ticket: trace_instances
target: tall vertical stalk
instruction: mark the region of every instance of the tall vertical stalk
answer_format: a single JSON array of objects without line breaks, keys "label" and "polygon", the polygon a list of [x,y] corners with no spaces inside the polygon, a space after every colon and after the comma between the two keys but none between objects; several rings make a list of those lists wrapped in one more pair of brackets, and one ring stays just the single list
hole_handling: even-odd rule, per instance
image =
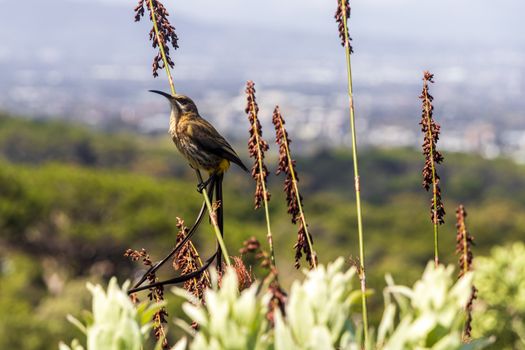
[{"label": "tall vertical stalk", "polygon": [[[433,195],[432,199],[433,211],[433,219],[434,245],[434,258],[435,266],[439,265],[438,233],[439,229],[438,230],[437,207],[437,188],[436,173],[434,157],[434,146],[431,141],[429,145],[430,149],[431,168],[432,180],[432,189]],[[427,114],[427,118],[428,138],[432,140],[432,133],[430,111],[430,107],[428,107],[428,104],[425,104],[425,113]],[[428,91],[425,91],[423,96],[426,101],[428,101]]]},{"label": "tall vertical stalk", "polygon": [[274,123],[279,123],[274,127],[280,129],[281,133],[277,133],[282,135],[282,144],[285,150],[288,168],[288,173],[290,174],[299,212],[299,215],[303,226],[308,246],[311,256],[310,262],[312,267],[315,269],[317,268],[317,257],[316,253],[313,248],[313,244],[312,239],[308,231],[308,227],[305,218],[304,212],[302,206],[302,202],[298,187],[298,183],[293,160],[292,160],[290,151],[289,146],[289,141],[287,137],[287,133],[284,126],[283,120],[278,107],[276,107],[274,114],[278,112],[278,118],[274,118]]},{"label": "tall vertical stalk", "polygon": [[[275,255],[273,241],[273,236],[271,230],[268,199],[268,191],[266,187],[266,181],[262,180],[261,179],[263,191],[263,198],[265,213],[265,217],[267,229],[267,238],[270,250],[270,254],[271,260],[272,265],[275,266]],[[262,166],[263,168],[262,158],[260,157],[261,151],[260,147],[257,147],[258,157],[258,165],[261,172],[259,177],[262,177]]]},{"label": "tall vertical stalk", "polygon": [[263,162],[264,156],[264,152],[268,150],[268,144],[262,137],[262,129],[257,115],[258,107],[255,98],[255,90],[253,81],[248,81],[246,89],[247,97],[247,103],[246,112],[251,125],[249,147],[250,156],[256,159],[256,163],[252,169],[252,176],[255,178],[257,185],[255,196],[255,209],[260,207],[261,197],[264,205],[267,234],[267,238],[270,250],[270,260],[273,268],[275,265],[275,254],[271,229],[269,210],[269,199],[270,195],[266,185],[266,179],[268,172]]},{"label": "tall vertical stalk", "polygon": [[420,98],[422,101],[422,118],[420,123],[421,129],[424,134],[423,153],[425,157],[425,164],[423,170],[423,185],[427,191],[432,187],[431,216],[431,220],[433,225],[434,241],[434,260],[436,267],[439,263],[439,254],[438,243],[439,231],[438,226],[444,222],[444,217],[445,213],[443,204],[441,198],[441,192],[439,184],[440,178],[437,173],[435,164],[443,162],[443,155],[436,149],[440,131],[440,127],[433,118],[433,107],[432,103],[433,99],[429,92],[428,82],[433,83],[433,75],[429,72],[425,70],[423,80],[423,89]]},{"label": "tall vertical stalk", "polygon": [[352,149],[354,176],[354,184],[356,199],[356,205],[359,243],[359,256],[362,303],[362,311],[364,339],[366,345],[368,342],[368,318],[367,311],[366,288],[365,261],[361,203],[360,190],[360,183],[358,161],[354,108],[352,75],[351,64],[351,51],[350,40],[348,32],[347,4],[346,0],[338,0],[338,4],[341,8],[344,28],[344,44],[346,60],[347,76],[347,84],[349,100],[350,121],[352,140]]},{"label": "tall vertical stalk", "polygon": [[[231,263],[228,252],[225,245],[221,232],[218,225],[216,216],[215,212],[212,207],[211,203],[206,190],[203,190],[202,192],[211,220],[210,220],[213,227],[216,238],[218,242],[227,266],[231,266]],[[221,205],[221,203],[218,204]]]},{"label": "tall vertical stalk", "polygon": [[[164,41],[160,34],[159,29],[157,23],[156,16],[153,4],[153,0],[148,0],[149,7],[150,9],[151,19],[153,23],[155,34],[164,65],[164,68],[166,72],[168,79],[172,95],[176,95],[176,92],[172,76],[169,67],[169,65],[164,48]],[[204,198],[208,212],[210,216],[212,225],[218,242],[224,257],[227,265],[230,266],[231,262],[225,245],[216,219],[215,214],[206,190],[201,192]]]},{"label": "tall vertical stalk", "polygon": [[[466,224],[466,219],[467,213],[463,205],[460,204],[456,211],[456,226],[457,230],[456,241],[456,253],[459,254],[459,271],[458,278],[462,278],[464,276],[470,271],[472,271],[473,259],[472,247],[474,244],[474,238],[467,229]],[[470,341],[472,336],[473,304],[477,297],[477,288],[472,284],[470,295],[466,307],[465,306],[466,317],[464,325],[463,340],[466,343]]]}]

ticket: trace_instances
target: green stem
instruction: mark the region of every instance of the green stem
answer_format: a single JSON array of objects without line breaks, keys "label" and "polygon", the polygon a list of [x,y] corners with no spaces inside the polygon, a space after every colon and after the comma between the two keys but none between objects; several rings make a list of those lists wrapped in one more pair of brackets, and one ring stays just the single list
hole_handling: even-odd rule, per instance
[{"label": "green stem", "polygon": [[[164,67],[168,78],[171,90],[172,95],[176,95],[176,92],[172,76],[171,74],[162,42],[159,32],[154,9],[153,4],[153,0],[149,0],[149,4],[151,16],[158,45],[164,63]],[[226,264],[230,267],[231,262],[225,245],[219,228],[216,219],[215,215],[207,193],[204,189],[202,192],[212,224],[216,236],[225,259]],[[198,173],[199,178],[201,173]],[[202,178],[200,180],[202,183]]]},{"label": "green stem", "polygon": [[357,143],[356,138],[354,110],[352,77],[350,51],[350,47],[347,23],[345,0],[337,0],[341,5],[344,26],[345,46],[349,102],[352,143],[352,148],[354,175],[354,180],[356,200],[357,218],[358,225],[359,247],[361,276],[362,315],[363,319],[364,343],[368,344],[368,318],[367,311],[366,288],[365,262],[362,217],[359,174],[358,169]]},{"label": "green stem", "polygon": [[437,185],[435,165],[434,158],[434,149],[432,139],[432,134],[430,112],[429,108],[430,102],[428,97],[428,93],[425,89],[425,111],[427,119],[428,136],[430,151],[431,168],[432,172],[433,206],[433,218],[434,244],[434,259],[436,268],[439,264],[438,239],[438,230],[437,207]]},{"label": "green stem", "polygon": [[169,67],[164,48],[163,42],[161,39],[158,27],[155,13],[153,5],[153,0],[149,0],[150,14],[151,12],[151,19],[153,23],[155,33],[157,40],[158,47],[159,47],[164,64],[164,66],[169,82],[172,95],[176,95],[176,92],[172,76]]},{"label": "green stem", "polygon": [[220,229],[219,229],[215,213],[212,208],[212,206],[206,190],[203,190],[202,192],[210,217],[211,221],[216,237],[225,260],[226,266],[231,266],[231,263],[228,252],[225,245]]},{"label": "green stem", "polygon": [[288,167],[291,175],[297,202],[300,213],[300,217],[304,228],[309,249],[311,254],[312,264],[315,269],[317,268],[316,257],[316,253],[313,248],[313,244],[308,230],[302,205],[299,193],[297,181],[290,152],[287,139],[286,134],[283,123],[282,118],[279,118],[280,126],[282,134],[284,139],[283,142],[285,147],[288,163]]},{"label": "green stem", "polygon": [[271,230],[268,199],[268,194],[264,177],[263,169],[262,151],[260,145],[260,136],[257,130],[257,116],[256,112],[255,103],[253,99],[250,106],[254,119],[252,126],[254,134],[256,139],[257,149],[257,158],[259,170],[260,181],[262,185],[263,191],[263,199],[265,211],[266,224],[267,228],[267,238],[269,245],[270,249],[270,253],[271,261],[274,268],[275,266],[275,255],[273,243],[273,236]]}]

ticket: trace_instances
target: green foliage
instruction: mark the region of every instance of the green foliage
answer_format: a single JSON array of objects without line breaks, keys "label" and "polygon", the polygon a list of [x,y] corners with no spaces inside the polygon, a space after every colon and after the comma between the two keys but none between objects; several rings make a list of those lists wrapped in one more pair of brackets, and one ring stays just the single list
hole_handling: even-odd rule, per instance
[{"label": "green foliage", "polygon": [[475,303],[475,310],[473,318],[473,335],[478,336],[485,336],[491,334],[496,335],[496,341],[491,348],[504,350],[517,349],[515,350],[525,349],[525,246],[521,241],[506,247],[497,247],[493,249],[489,257],[480,257],[475,259],[475,285],[478,290],[478,299]]},{"label": "green foliage", "polygon": [[[270,339],[267,333],[268,323],[266,319],[267,305],[268,299],[257,298],[258,285],[254,284],[249,288],[239,293],[239,286],[236,272],[232,269],[228,269],[222,278],[220,290],[216,273],[212,273],[213,290],[208,290],[205,294],[205,301],[204,305],[195,300],[193,295],[189,294],[184,289],[175,289],[175,293],[184,298],[187,302],[183,305],[183,309],[189,318],[199,324],[199,329],[190,345],[191,350],[207,349],[212,350],[232,349],[238,350],[249,349],[260,350],[269,349]],[[192,329],[180,319],[179,324],[186,329]]]},{"label": "green foliage", "polygon": [[[359,332],[352,318],[354,306],[359,304],[360,291],[352,287],[355,276],[355,269],[343,270],[344,259],[340,258],[326,267],[320,265],[317,270],[306,271],[306,280],[294,282],[286,306],[286,317],[277,310],[274,330],[266,328],[265,306],[269,296],[256,296],[256,285],[240,293],[238,291],[236,274],[232,269],[226,273],[221,291],[216,288],[206,293],[205,306],[187,303],[184,308],[188,316],[199,324],[199,329],[190,345],[190,349],[273,349],[277,350],[304,349],[361,349]],[[482,349],[488,341],[477,340],[465,345],[461,340],[465,316],[464,311],[472,285],[472,274],[456,282],[452,267],[434,267],[434,263],[429,263],[422,277],[412,288],[390,284],[385,293],[385,310],[376,341],[366,345],[366,349],[436,349],[451,350]],[[177,294],[186,295],[182,290],[176,289]],[[188,301],[192,301],[192,296],[186,296]]]},{"label": "green foliage", "polygon": [[[72,339],[63,315],[77,310],[87,296],[80,291],[87,280],[107,280],[112,274],[121,279],[131,278],[135,266],[122,256],[124,249],[146,247],[154,260],[161,257],[175,242],[175,217],[180,216],[190,225],[199,208],[201,197],[195,190],[194,173],[180,157],[167,137],[154,138],[133,134],[108,134],[61,122],[32,121],[0,116],[0,190],[0,249],[2,265],[0,272],[0,348],[29,350],[54,349],[58,339]],[[361,177],[364,225],[366,234],[367,285],[376,290],[384,288],[384,273],[392,273],[400,284],[410,284],[419,277],[432,253],[428,195],[421,189],[420,176],[422,161],[419,152],[412,150],[368,150],[361,154]],[[454,262],[455,228],[451,210],[461,201],[467,206],[469,213],[469,229],[476,238],[475,256],[487,253],[496,244],[525,239],[525,168],[503,159],[486,160],[470,155],[448,154],[441,173],[445,204],[449,215],[441,229],[440,247],[443,261]],[[356,217],[353,201],[351,155],[346,151],[323,151],[317,154],[296,159],[310,228],[321,263],[331,261],[337,256],[357,255]],[[233,168],[225,177],[225,240],[230,252],[235,252],[245,239],[253,235],[265,243],[264,214],[253,210],[253,182],[249,176]],[[296,238],[296,227],[292,225],[286,211],[281,179],[270,177],[270,188],[272,195],[270,206],[278,264],[285,289],[301,274],[294,269],[292,248]],[[206,257],[214,247],[210,229],[206,218],[194,238],[201,255]],[[369,297],[372,324],[380,322],[383,303],[378,293]],[[75,153],[86,142],[95,156],[92,161]],[[172,275],[167,268],[160,272],[160,278]],[[271,172],[273,164],[270,156],[268,165]],[[22,332],[29,333],[24,337],[16,337]]]},{"label": "green foliage", "polygon": [[[56,345],[60,339],[72,337],[76,334],[65,322],[65,314],[70,313],[79,313],[87,304],[87,296],[84,291],[86,280],[81,278],[69,281],[61,274],[61,270],[50,264],[50,259],[42,262],[22,254],[6,253],[2,248],[0,262],[0,349],[56,349]],[[96,277],[92,275],[91,280],[96,281]]]},{"label": "green foliage", "polygon": [[[32,312],[32,299],[42,297],[41,292],[34,295],[30,288],[31,284],[37,280],[40,272],[38,267],[29,258],[19,255],[8,258],[4,254],[0,261],[1,274],[0,277],[0,309],[2,312],[0,319],[0,348],[4,349],[15,348],[31,348],[40,343],[31,333],[37,332],[35,325],[27,324],[28,315]],[[20,337],[20,334],[30,334],[24,337]]]},{"label": "green foliage", "polygon": [[360,303],[360,291],[354,289],[355,269],[343,271],[344,259],[340,258],[325,268],[322,264],[315,270],[308,271],[304,282],[295,281],[292,286],[286,308],[286,318],[278,312],[276,316],[275,327],[275,349],[298,349],[359,349],[359,338],[356,334],[356,328],[351,319],[352,312],[356,305]]},{"label": "green foliage", "polygon": [[91,131],[85,127],[58,121],[38,121],[9,117],[5,115],[0,115],[0,154],[10,161],[35,164],[50,161],[57,161],[80,164],[90,166],[117,167],[130,165],[137,157],[137,148],[133,138],[125,134],[107,135]]},{"label": "green foliage", "polygon": [[[121,289],[117,284],[116,278],[111,278],[106,292],[98,285],[88,284],[88,288],[92,295],[92,313],[86,315],[84,324],[70,315],[69,320],[79,328],[85,335],[88,350],[141,350],[152,326],[152,316],[162,307],[162,303],[151,304],[144,302],[135,307],[126,293],[129,282],[125,283]],[[75,340],[70,347],[62,343],[58,346],[60,350],[84,350],[79,342]]]},{"label": "green foliage", "polygon": [[[193,336],[189,344],[182,338],[173,349],[248,350],[288,350],[327,349],[356,350],[361,349],[360,331],[353,321],[354,307],[360,302],[360,291],[352,287],[356,278],[355,268],[345,269],[343,257],[333,263],[305,272],[305,281],[293,283],[283,316],[277,309],[275,315],[275,328],[271,328],[267,320],[268,304],[271,295],[257,292],[261,289],[257,282],[240,293],[237,275],[234,269],[227,269],[218,288],[217,273],[212,273],[213,287],[205,292],[205,303],[199,303],[194,296],[179,288],[174,288],[174,293],[186,300],[183,309],[189,319],[200,325],[197,332],[188,324],[180,319],[176,322]],[[385,292],[386,304],[383,320],[378,331],[377,341],[371,340],[365,349],[412,350],[434,349],[453,350],[482,349],[488,342],[480,340],[466,344],[462,342],[464,311],[471,287],[472,274],[456,282],[453,273],[453,268],[437,267],[429,263],[421,279],[411,288],[391,284]],[[74,321],[86,333],[88,350],[139,349],[144,342],[145,332],[151,325],[148,321],[158,306],[147,306],[143,303],[135,310],[124,289],[117,288],[114,278],[105,294],[100,286],[89,287],[93,295],[93,314],[86,326]],[[78,342],[69,348],[62,344],[61,350],[82,350]]]},{"label": "green foliage", "polygon": [[[126,265],[127,261],[121,258],[123,250],[132,242],[155,239],[159,242],[171,243],[170,233],[177,232],[175,216],[188,217],[190,212],[197,212],[199,201],[197,192],[177,182],[156,180],[142,176],[130,175],[113,171],[102,173],[67,166],[49,165],[37,169],[18,166],[14,167],[5,163],[1,165],[0,176],[9,180],[0,182],[0,192],[7,194],[0,198],[0,229],[4,234],[1,239],[6,244],[13,248],[23,250],[36,256],[52,256],[69,264],[74,275],[86,270],[86,264],[94,263],[93,258],[95,252],[99,262],[108,259],[111,264]],[[195,197],[194,204],[186,207],[182,201],[172,200],[178,198],[190,198]]]},{"label": "green foliage", "polygon": [[[302,282],[296,281],[292,286],[286,308],[286,318],[276,310],[275,319],[275,330],[270,329],[267,318],[269,295],[256,295],[260,285],[256,283],[249,288],[239,293],[237,276],[234,270],[228,270],[222,280],[220,290],[215,281],[213,290],[206,291],[205,303],[194,305],[193,297],[181,289],[175,289],[175,293],[186,298],[187,303],[182,307],[188,317],[198,323],[199,329],[191,343],[189,348],[193,350],[202,349],[272,349],[281,350],[304,349],[357,349],[357,339],[353,323],[350,318],[352,307],[359,302],[360,292],[352,289],[352,282],[355,278],[355,269],[343,272],[344,259],[340,258],[336,262],[325,267],[321,264],[318,269],[306,272],[306,280]],[[183,328],[190,328],[186,323]]]},{"label": "green foliage", "polygon": [[[444,350],[465,349],[480,349],[487,345],[487,341],[473,341],[465,345],[462,340],[465,318],[465,307],[469,298],[472,285],[472,273],[468,274],[456,282],[453,274],[454,270],[452,266],[446,267],[440,264],[437,268],[433,262],[429,262],[421,279],[417,281],[412,289],[401,286],[395,286],[391,277],[387,277],[389,285],[385,290],[385,309],[382,321],[378,331],[378,344],[372,348],[377,349],[401,350],[406,349],[440,349]],[[396,323],[396,310],[399,310],[398,320]]]}]

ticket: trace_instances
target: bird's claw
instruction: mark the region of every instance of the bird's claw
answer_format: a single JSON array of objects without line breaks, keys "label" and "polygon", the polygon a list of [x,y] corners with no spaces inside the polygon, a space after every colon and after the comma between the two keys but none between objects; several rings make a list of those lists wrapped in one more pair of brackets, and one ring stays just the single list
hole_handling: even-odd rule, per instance
[{"label": "bird's claw", "polygon": [[199,193],[203,193],[201,192],[206,188],[207,184],[204,182],[202,182],[198,184],[197,186],[197,190]]},{"label": "bird's claw", "polygon": [[197,186],[197,190],[200,194],[206,188],[207,188],[210,183],[212,179],[212,176],[205,181],[201,181]]}]

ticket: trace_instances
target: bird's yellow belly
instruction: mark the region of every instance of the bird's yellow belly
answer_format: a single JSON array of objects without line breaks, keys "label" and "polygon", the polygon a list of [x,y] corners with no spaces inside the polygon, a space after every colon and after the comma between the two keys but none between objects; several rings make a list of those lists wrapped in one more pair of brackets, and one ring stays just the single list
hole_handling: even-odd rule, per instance
[{"label": "bird's yellow belly", "polygon": [[222,159],[219,164],[217,173],[223,173],[227,171],[229,169],[230,165],[230,161],[226,159]]}]

